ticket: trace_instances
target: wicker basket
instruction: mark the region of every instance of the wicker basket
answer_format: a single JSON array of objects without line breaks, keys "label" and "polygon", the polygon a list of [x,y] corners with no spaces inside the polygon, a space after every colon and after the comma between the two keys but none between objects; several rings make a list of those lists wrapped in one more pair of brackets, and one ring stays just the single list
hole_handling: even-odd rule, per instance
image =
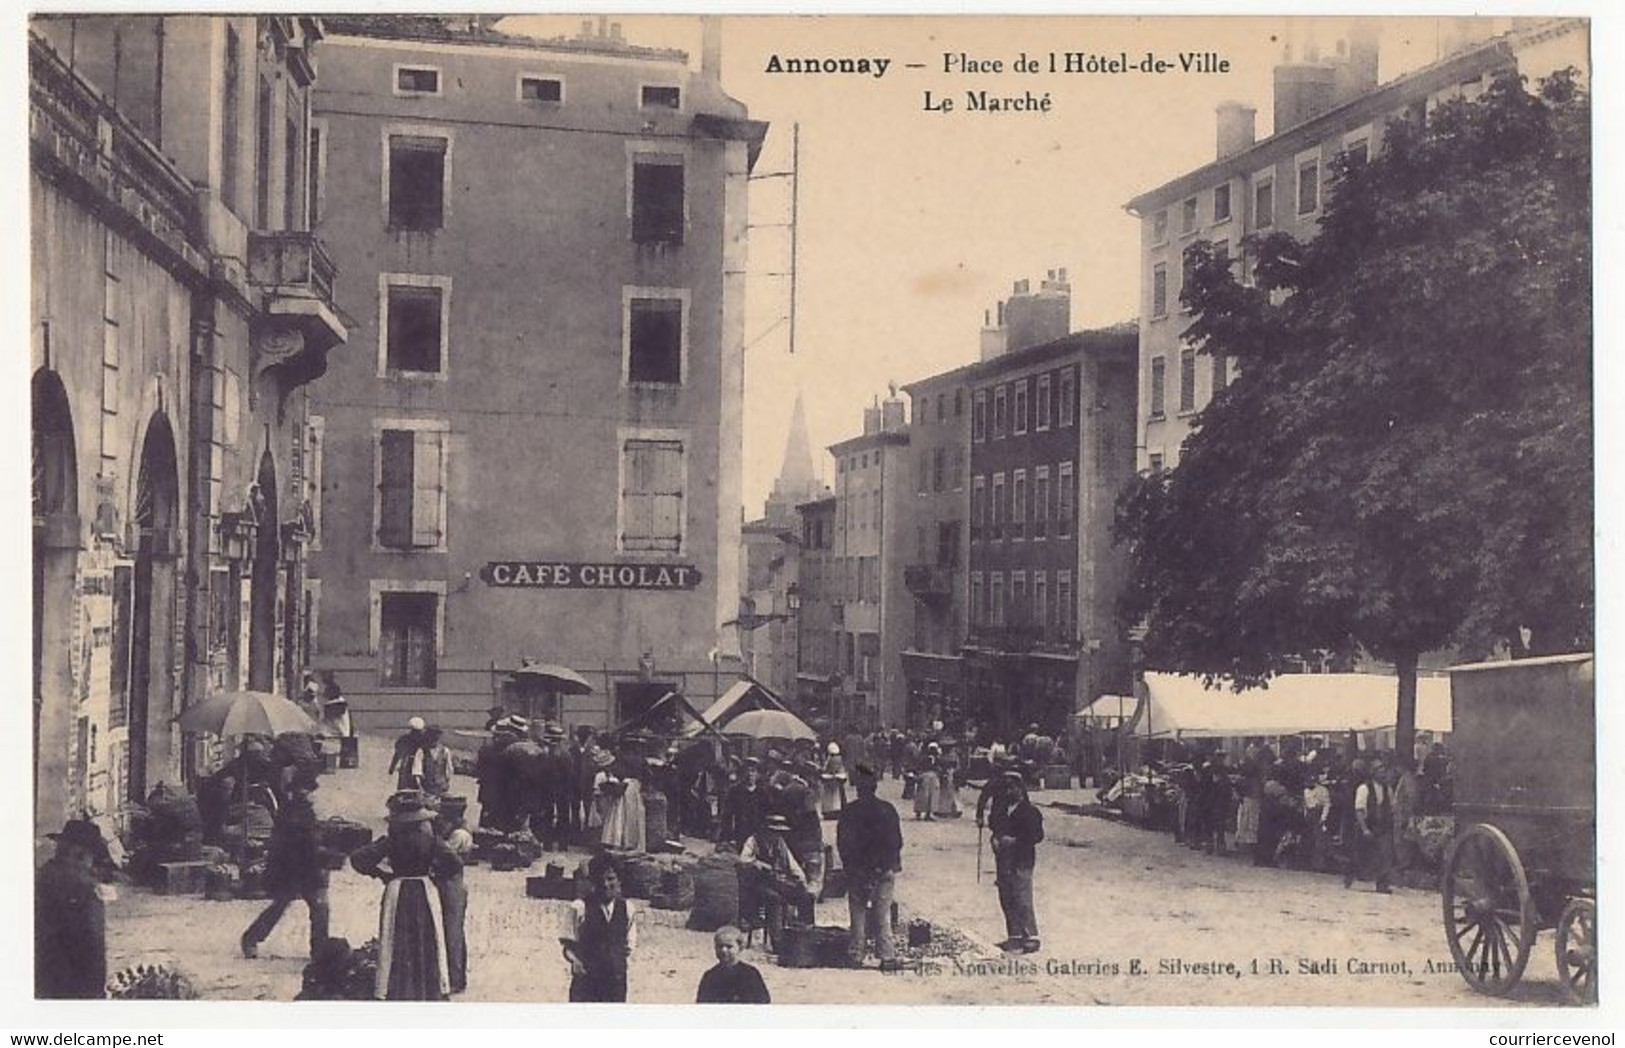
[{"label": "wicker basket", "polygon": [[785,928],[778,947],[778,962],[781,966],[795,968],[840,968],[848,966],[849,929],[836,926],[814,926],[806,927],[790,926]]},{"label": "wicker basket", "polygon": [[736,870],[736,859],[727,855],[714,855],[701,860],[694,869],[692,877],[694,888],[693,908],[686,925],[689,930],[713,931],[725,925],[737,924],[739,919],[738,876]]}]

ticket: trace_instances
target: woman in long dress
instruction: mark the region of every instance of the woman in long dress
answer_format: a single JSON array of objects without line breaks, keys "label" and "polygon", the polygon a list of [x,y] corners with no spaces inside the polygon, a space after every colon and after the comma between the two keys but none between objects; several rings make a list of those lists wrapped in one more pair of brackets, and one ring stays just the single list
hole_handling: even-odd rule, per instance
[{"label": "woman in long dress", "polygon": [[837,818],[846,803],[846,788],[848,777],[843,761],[842,750],[836,742],[829,742],[827,749],[827,756],[819,779],[820,789],[819,809],[824,820]]},{"label": "woman in long dress", "polygon": [[646,830],[646,815],[642,794],[641,779],[644,772],[639,758],[629,758],[615,762],[614,768],[621,775],[609,777],[619,784],[611,787],[611,801],[605,814],[601,843],[606,847],[638,852],[647,851]]},{"label": "woman in long dress", "polygon": [[383,880],[385,887],[380,907],[378,967],[374,995],[379,1000],[446,1000],[451,991],[446,929],[439,884],[461,874],[462,864],[453,851],[434,833],[434,814],[418,795],[392,798],[388,834],[351,854],[350,863],[357,872]]},{"label": "woman in long dress", "polygon": [[939,761],[937,794],[932,813],[937,818],[958,818],[961,814],[958,798],[958,778],[959,770],[958,759],[953,750],[949,749]]},{"label": "woman in long dress", "polygon": [[938,747],[933,743],[921,757],[918,765],[914,801],[914,814],[916,819],[932,820],[937,803],[937,797],[940,781],[938,769],[939,755]]}]

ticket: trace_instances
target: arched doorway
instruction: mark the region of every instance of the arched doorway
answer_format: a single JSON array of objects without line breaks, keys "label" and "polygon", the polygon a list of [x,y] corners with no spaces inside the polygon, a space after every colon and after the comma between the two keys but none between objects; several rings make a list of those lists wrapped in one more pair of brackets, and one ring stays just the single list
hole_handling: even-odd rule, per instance
[{"label": "arched doorway", "polygon": [[131,619],[131,660],[129,722],[128,797],[139,802],[146,797],[150,780],[160,777],[170,763],[173,734],[170,723],[175,693],[175,569],[178,549],[179,489],[174,430],[161,412],[152,419],[143,445],[138,474],[133,519],[137,537]]},{"label": "arched doorway", "polygon": [[33,556],[33,790],[36,833],[58,829],[69,813],[74,787],[70,764],[74,702],[71,641],[79,536],[76,446],[71,409],[64,387],[58,374],[43,369],[35,373],[31,386],[31,492]]},{"label": "arched doorway", "polygon": [[262,455],[256,480],[256,511],[258,522],[251,573],[250,608],[249,689],[276,692],[277,596],[280,549],[278,495],[275,463],[268,448]]}]

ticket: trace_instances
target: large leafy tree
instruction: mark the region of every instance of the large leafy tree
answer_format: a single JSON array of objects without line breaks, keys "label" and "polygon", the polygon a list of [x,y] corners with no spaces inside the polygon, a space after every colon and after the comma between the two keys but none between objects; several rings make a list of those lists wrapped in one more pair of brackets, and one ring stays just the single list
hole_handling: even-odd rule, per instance
[{"label": "large leafy tree", "polygon": [[1506,644],[1517,655],[1568,650],[1591,643],[1593,601],[1589,102],[1573,75],[1563,72],[1529,93],[1515,75],[1501,76],[1480,99],[1442,105],[1422,128],[1406,121],[1389,125],[1377,156],[1337,162],[1319,235],[1304,244],[1282,234],[1248,242],[1254,279],[1240,282],[1234,261],[1208,245],[1192,246],[1183,300],[1195,316],[1184,338],[1201,352],[1229,358],[1239,375],[1198,415],[1175,470],[1137,480],[1119,502],[1117,532],[1132,557],[1131,580],[1120,610],[1126,622],[1144,625],[1147,664],[1255,684],[1311,653],[1364,651],[1398,669],[1397,745],[1408,753],[1413,740],[1418,656],[1450,646],[1472,656]]}]

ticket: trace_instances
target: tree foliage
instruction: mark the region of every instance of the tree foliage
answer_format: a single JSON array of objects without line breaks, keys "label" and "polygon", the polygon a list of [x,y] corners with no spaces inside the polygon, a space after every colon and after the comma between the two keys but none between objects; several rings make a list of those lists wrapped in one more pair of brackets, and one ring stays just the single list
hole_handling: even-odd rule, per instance
[{"label": "tree foliage", "polygon": [[1530,94],[1515,75],[1501,76],[1479,100],[1439,106],[1423,127],[1399,119],[1385,127],[1381,150],[1366,162],[1346,155],[1335,164],[1319,235],[1305,243],[1281,234],[1247,241],[1255,278],[1239,282],[1230,258],[1207,244],[1193,245],[1182,300],[1195,314],[1184,339],[1203,353],[1228,357],[1238,377],[1199,412],[1175,470],[1138,480],[1119,501],[1117,535],[1131,554],[1131,579],[1120,610],[1127,623],[1143,623],[1148,664],[1256,683],[1314,652],[1361,650],[1400,668],[1400,744],[1409,746],[1417,656],[1447,646],[1474,656],[1506,643],[1517,655],[1590,645],[1593,607],[1589,100],[1572,73],[1561,73]]}]

